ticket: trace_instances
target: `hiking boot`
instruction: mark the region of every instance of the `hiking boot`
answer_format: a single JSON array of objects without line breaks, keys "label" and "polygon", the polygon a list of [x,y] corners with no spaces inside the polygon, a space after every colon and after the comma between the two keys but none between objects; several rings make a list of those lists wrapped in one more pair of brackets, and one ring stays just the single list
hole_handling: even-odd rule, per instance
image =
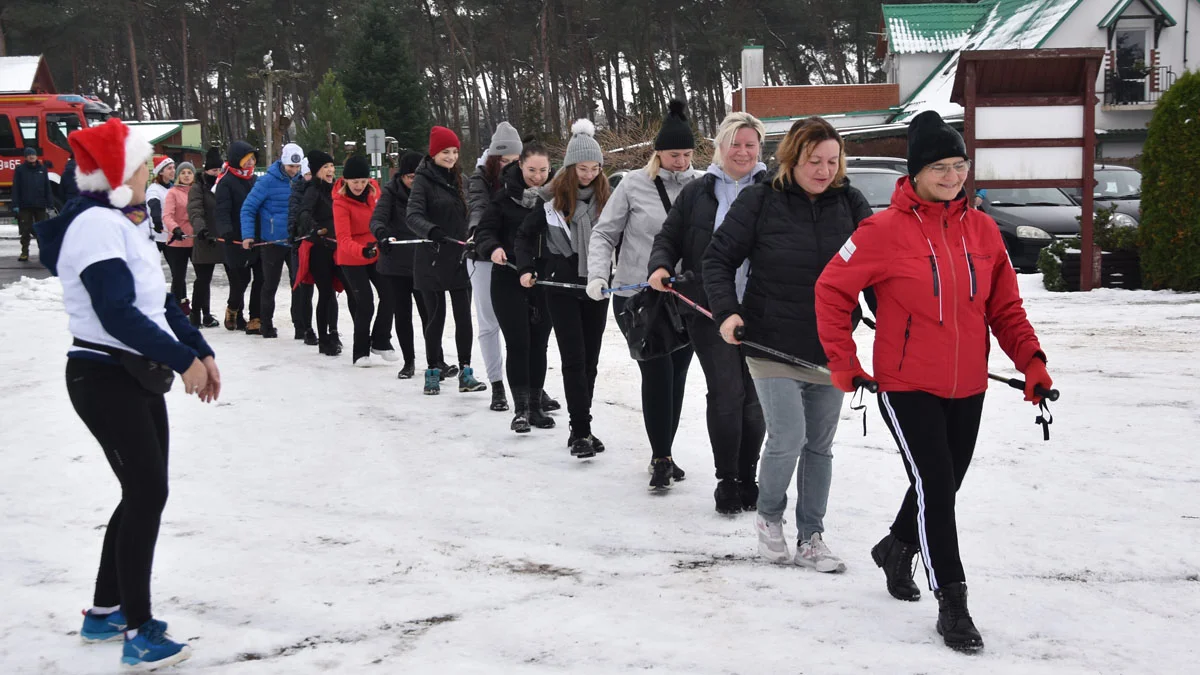
[{"label": "hiking boot", "polygon": [[208,311],[204,311],[201,326],[205,328],[213,328],[219,326],[220,322],[213,317]]},{"label": "hiking boot", "polygon": [[460,393],[478,392],[487,390],[487,385],[475,379],[473,375],[473,369],[469,366],[463,365],[459,374],[459,389]]},{"label": "hiking boot", "polygon": [[397,375],[398,379],[412,379],[415,374],[415,366],[413,362],[409,361],[404,364],[404,365]]},{"label": "hiking boot", "polygon": [[305,331],[302,337],[304,344],[308,346],[314,346],[318,345],[318,338],[314,331],[310,329]]},{"label": "hiking boot", "polygon": [[759,494],[759,489],[754,479],[739,480],[739,489],[741,498],[742,510],[750,512],[757,511],[757,501]]},{"label": "hiking boot", "polygon": [[21,252],[18,257],[18,262],[29,262],[29,254],[26,252]]},{"label": "hiking boot", "polygon": [[743,510],[739,488],[737,481],[733,479],[724,479],[719,481],[714,493],[715,505],[716,512],[726,515],[731,515],[739,513]]},{"label": "hiking boot", "polygon": [[961,652],[974,653],[984,648],[982,638],[974,624],[967,607],[967,585],[963,582],[956,582],[937,589],[933,592],[939,603],[939,611],[937,625],[937,633],[943,636],[944,642],[950,648]]},{"label": "hiking boot", "polygon": [[758,550],[760,555],[769,561],[775,563],[785,563],[791,559],[782,530],[783,521],[768,521],[761,514],[757,514],[755,520],[755,528],[758,539]]},{"label": "hiking boot", "polygon": [[541,396],[541,402],[542,410],[546,412],[552,412],[560,410],[561,406],[559,402],[551,397],[542,389]]},{"label": "hiking boot", "polygon": [[588,437],[578,437],[570,447],[570,452],[572,456],[581,459],[587,459],[595,456],[596,452]]},{"label": "hiking boot", "polygon": [[518,434],[530,432],[532,428],[529,419],[529,394],[528,390],[520,388],[513,388],[513,398],[515,409],[514,416],[510,425],[510,429]]},{"label": "hiking boot", "polygon": [[245,331],[246,335],[261,335],[262,321],[258,318],[253,318],[246,324]]},{"label": "hiking boot", "polygon": [[492,399],[489,409],[493,411],[503,412],[509,410],[509,405],[507,399],[503,381],[499,381],[491,383]]},{"label": "hiking boot", "polygon": [[227,330],[232,331],[236,330],[239,313],[227,307],[225,314],[224,321],[224,326]]},{"label": "hiking boot", "polygon": [[674,466],[672,459],[669,457],[660,457],[652,459],[650,466],[651,479],[649,485],[650,488],[656,490],[665,490],[670,488],[673,482]]},{"label": "hiking boot", "polygon": [[846,571],[846,564],[835,556],[824,542],[821,533],[814,533],[808,540],[799,542],[794,560],[795,565],[812,568],[819,572],[828,573],[840,573]]},{"label": "hiking boot", "polygon": [[874,546],[871,551],[872,558],[885,573],[887,590],[895,598],[906,601],[918,601],[921,595],[919,587],[914,583],[914,557],[919,551],[919,546],[900,541],[889,533]]},{"label": "hiking boot", "polygon": [[[550,429],[556,426],[555,420],[547,415],[543,412],[541,400],[542,400],[541,391],[539,390],[531,394],[529,398],[529,420],[531,425],[540,429]],[[589,444],[591,438],[589,434]]]},{"label": "hiking boot", "polygon": [[423,391],[425,395],[440,395],[440,384],[441,378],[440,373],[440,369],[436,368],[430,368],[425,371],[425,382]]}]

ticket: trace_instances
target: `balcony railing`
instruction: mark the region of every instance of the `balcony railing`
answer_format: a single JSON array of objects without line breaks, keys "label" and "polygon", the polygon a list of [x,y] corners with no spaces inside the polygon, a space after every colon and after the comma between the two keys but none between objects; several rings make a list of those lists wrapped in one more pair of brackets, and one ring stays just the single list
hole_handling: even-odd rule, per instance
[{"label": "balcony railing", "polygon": [[1159,66],[1154,68],[1147,68],[1140,72],[1133,69],[1123,69],[1108,72],[1105,83],[1104,106],[1137,106],[1157,103],[1163,93],[1175,83],[1176,75],[1169,66]]}]

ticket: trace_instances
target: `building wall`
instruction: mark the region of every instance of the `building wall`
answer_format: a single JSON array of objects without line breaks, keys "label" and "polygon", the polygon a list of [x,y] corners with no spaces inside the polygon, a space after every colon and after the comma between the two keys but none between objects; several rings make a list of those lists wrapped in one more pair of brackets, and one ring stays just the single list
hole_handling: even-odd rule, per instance
[{"label": "building wall", "polygon": [[899,101],[907,101],[946,57],[947,53],[919,53],[917,54],[893,54],[890,58],[890,67],[888,71],[888,82],[899,85]]},{"label": "building wall", "polygon": [[[899,104],[899,87],[895,84],[856,84],[852,85],[815,85],[751,88],[746,91],[746,107],[748,112],[760,118],[793,117],[798,116],[887,109]],[[741,90],[734,90],[733,95],[733,111],[740,111],[742,100]]]}]

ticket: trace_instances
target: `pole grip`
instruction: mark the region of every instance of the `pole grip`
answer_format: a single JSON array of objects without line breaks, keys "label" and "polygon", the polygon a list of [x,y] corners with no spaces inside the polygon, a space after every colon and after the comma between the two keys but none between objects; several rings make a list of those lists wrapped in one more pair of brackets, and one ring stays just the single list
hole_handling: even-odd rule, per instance
[{"label": "pole grip", "polygon": [[873,394],[878,393],[879,387],[878,383],[876,381],[860,376],[854,378],[853,385],[857,388],[863,388]]},{"label": "pole grip", "polygon": [[745,335],[745,325],[740,325],[735,327],[733,332],[734,338],[740,341],[744,339]]}]

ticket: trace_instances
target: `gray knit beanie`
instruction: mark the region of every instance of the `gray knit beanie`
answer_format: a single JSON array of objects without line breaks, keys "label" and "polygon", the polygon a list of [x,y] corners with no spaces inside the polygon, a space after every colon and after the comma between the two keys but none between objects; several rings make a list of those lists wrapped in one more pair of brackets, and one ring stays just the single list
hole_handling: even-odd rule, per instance
[{"label": "gray knit beanie", "polygon": [[186,161],[177,165],[177,173],[181,173],[185,169],[191,170],[195,175],[196,171],[194,164],[190,162]]},{"label": "gray knit beanie", "polygon": [[520,135],[514,127],[506,121],[502,121],[497,127],[492,137],[488,151],[488,155],[495,156],[518,155],[522,152],[523,146]]},{"label": "gray knit beanie", "polygon": [[603,165],[603,154],[599,145],[595,139],[595,125],[587,119],[579,119],[571,127],[572,136],[568,144],[564,159],[563,166],[565,168],[581,162],[593,161]]}]

